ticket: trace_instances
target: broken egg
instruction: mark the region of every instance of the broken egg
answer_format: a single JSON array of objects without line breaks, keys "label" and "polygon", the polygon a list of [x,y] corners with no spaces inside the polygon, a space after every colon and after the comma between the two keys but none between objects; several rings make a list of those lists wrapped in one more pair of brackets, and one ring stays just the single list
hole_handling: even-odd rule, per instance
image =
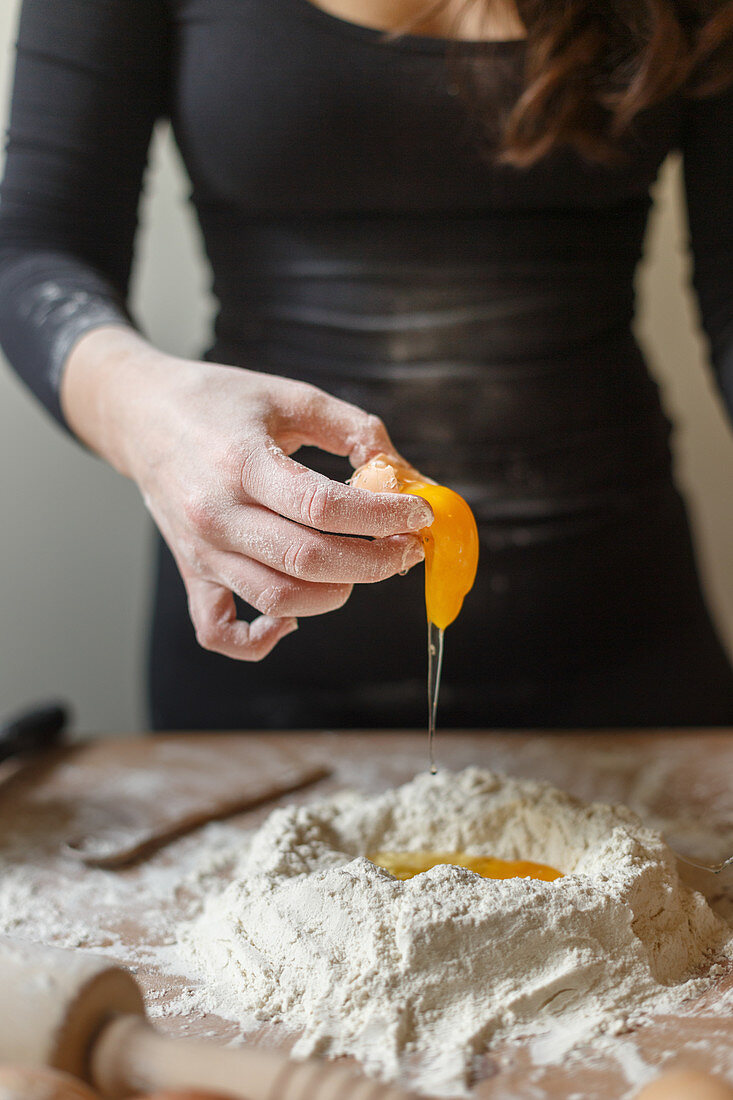
[{"label": "broken egg", "polygon": [[380,454],[358,469],[349,481],[352,486],[375,492],[406,493],[419,496],[429,503],[435,516],[432,524],[419,532],[425,549],[425,593],[427,617],[439,630],[443,630],[455,620],[461,609],[465,597],[475,582],[478,560],[478,531],[471,509],[459,494],[424,477],[415,469],[384,454]]},{"label": "broken egg", "polygon": [[428,724],[430,769],[433,775],[436,771],[433,749],[445,630],[458,616],[465,597],[475,582],[478,560],[478,534],[476,522],[469,506],[459,494],[426,478],[405,462],[381,453],[356,470],[350,481],[352,486],[373,492],[404,493],[419,496],[429,503],[433,512],[433,523],[420,531],[425,553],[425,597],[428,626]]}]

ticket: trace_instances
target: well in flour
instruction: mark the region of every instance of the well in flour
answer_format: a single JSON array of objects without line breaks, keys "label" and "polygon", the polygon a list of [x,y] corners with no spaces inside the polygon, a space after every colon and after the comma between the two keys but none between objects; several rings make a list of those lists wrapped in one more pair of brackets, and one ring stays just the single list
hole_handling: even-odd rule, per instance
[{"label": "well in flour", "polygon": [[[730,930],[713,914],[702,897],[680,884],[673,859],[660,838],[625,808],[582,803],[544,784],[508,779],[474,768],[423,776],[376,797],[349,792],[320,803],[276,810],[252,839],[227,889],[206,901],[200,917],[178,929],[181,948],[203,977],[206,1007],[249,1026],[253,1020],[279,1020],[300,1033],[294,1053],[353,1054],[368,1072],[438,1094],[456,1096],[468,1088],[472,1061],[501,1039],[544,1035],[556,1028],[572,1032],[577,1045],[643,1012],[668,1011],[704,986],[704,969],[730,946]],[[466,868],[441,865],[402,882],[368,860],[366,852],[387,851],[461,851],[547,863],[565,873],[554,881],[482,878]]]}]

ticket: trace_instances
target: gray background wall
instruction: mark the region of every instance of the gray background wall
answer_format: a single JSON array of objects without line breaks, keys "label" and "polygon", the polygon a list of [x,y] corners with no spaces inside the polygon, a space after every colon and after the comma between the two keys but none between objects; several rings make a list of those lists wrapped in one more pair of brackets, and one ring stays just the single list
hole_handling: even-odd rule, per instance
[{"label": "gray background wall", "polygon": [[[87,455],[55,429],[3,363],[0,382],[0,715],[39,698],[59,694],[73,701],[80,729],[104,732],[138,729],[144,725],[143,666],[150,526],[134,487]],[[733,437],[712,389],[694,303],[687,288],[688,272],[678,164],[671,159],[661,176],[639,287],[641,302],[639,330],[678,427],[675,442],[679,475],[692,507],[708,591],[726,641],[733,649]],[[161,130],[155,141],[143,208],[134,286],[134,306],[153,341],[168,351],[189,356],[205,345],[212,305],[207,295],[208,276],[192,216],[185,203],[187,184],[166,130]],[[18,0],[5,0],[0,9],[0,123],[4,129]]]}]

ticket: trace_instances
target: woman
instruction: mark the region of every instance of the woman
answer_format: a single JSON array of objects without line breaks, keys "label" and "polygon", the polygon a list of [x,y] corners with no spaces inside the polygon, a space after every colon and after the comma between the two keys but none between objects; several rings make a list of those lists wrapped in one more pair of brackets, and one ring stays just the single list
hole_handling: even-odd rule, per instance
[{"label": "woman", "polygon": [[[0,331],[7,356],[47,406],[85,444],[137,483],[161,533],[151,656],[151,708],[155,727],[421,726],[425,701],[421,571],[399,578],[422,557],[416,532],[431,516],[417,499],[370,497],[343,484],[351,464],[395,447],[422,471],[466,495],[479,521],[483,556],[477,582],[448,638],[440,717],[444,726],[557,726],[733,724],[733,677],[700,595],[684,509],[670,473],[669,426],[631,331],[634,276],[656,171],[670,148],[683,148],[698,294],[722,390],[733,404],[733,228],[728,193],[733,165],[732,3],[709,0],[529,0],[426,4],[414,0],[150,0],[24,0],[1,221]],[[141,181],[152,124],[168,115],[189,173],[219,302],[215,343],[202,362],[183,362],[154,349],[137,333],[124,305]]]}]

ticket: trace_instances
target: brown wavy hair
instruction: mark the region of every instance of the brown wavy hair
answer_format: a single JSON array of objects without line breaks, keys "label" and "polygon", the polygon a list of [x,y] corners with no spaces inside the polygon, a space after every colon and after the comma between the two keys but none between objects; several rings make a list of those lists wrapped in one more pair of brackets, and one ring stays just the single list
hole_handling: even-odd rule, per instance
[{"label": "brown wavy hair", "polygon": [[[695,98],[722,92],[733,80],[733,0],[515,0],[515,7],[527,33],[523,87],[507,114],[493,149],[501,161],[519,166],[530,166],[558,147],[569,146],[591,161],[614,162],[624,158],[623,139],[631,132],[636,116],[677,92]],[[468,68],[458,48],[452,61],[460,86],[480,121],[483,116],[488,132],[497,107],[483,108],[481,57],[473,57]],[[464,0],[461,12],[482,7],[486,14],[497,9],[497,0]],[[440,0],[429,7],[432,12],[450,6],[450,0]]]}]

